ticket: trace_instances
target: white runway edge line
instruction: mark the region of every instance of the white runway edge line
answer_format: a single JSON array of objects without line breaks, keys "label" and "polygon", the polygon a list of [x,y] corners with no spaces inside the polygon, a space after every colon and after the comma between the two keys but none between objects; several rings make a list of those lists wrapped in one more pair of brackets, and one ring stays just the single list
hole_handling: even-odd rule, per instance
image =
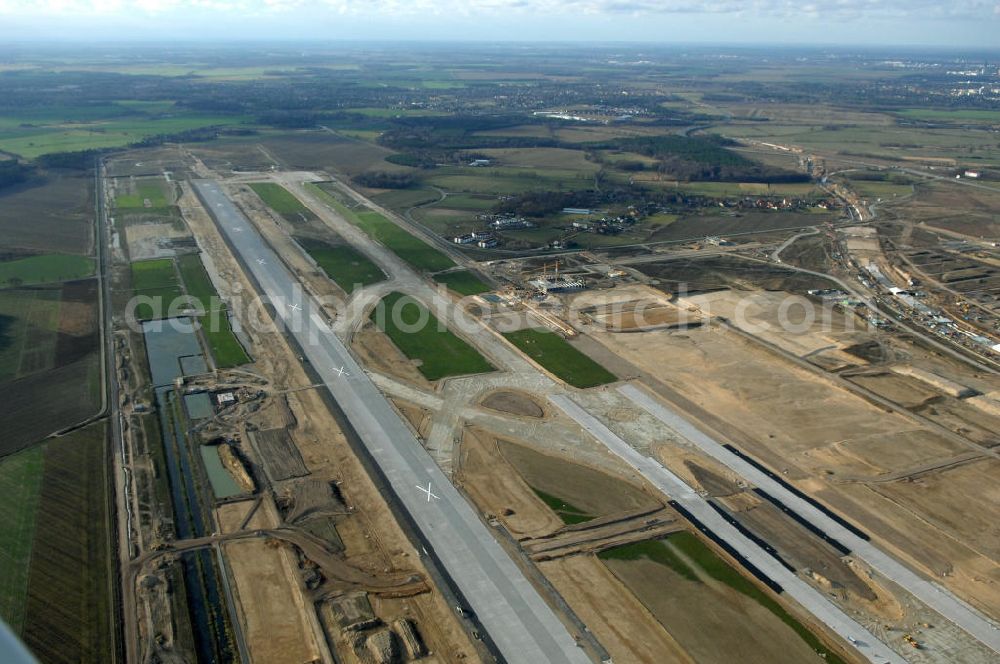
[{"label": "white runway edge line", "polygon": [[832,518],[705,434],[680,415],[646,392],[633,385],[623,385],[618,391],[699,449],[754,485],[778,499],[791,510],[850,549],[853,556],[865,562],[878,572],[908,591],[932,609],[993,651],[1000,654],[1000,629],[988,618],[943,587],[919,575],[868,541],[858,536]]},{"label": "white runway edge line", "polygon": [[548,399],[568,416],[605,445],[614,454],[623,460],[660,491],[686,509],[716,535],[733,547],[737,552],[783,588],[784,592],[820,621],[845,640],[871,662],[879,664],[905,664],[907,660],[898,654],[828,600],[818,591],[783,566],[774,558],[746,537],[719,515],[694,489],[655,460],[637,451],[596,418],[567,396],[555,394]]},{"label": "white runway edge line", "polygon": [[[330,328],[316,303],[303,290],[275,253],[214,181],[198,181],[194,184],[220,228],[258,283],[262,295],[274,305],[276,312],[347,417],[358,436],[430,548],[493,641],[503,658],[511,664],[583,664],[592,662],[567,629],[504,550],[462,495],[458,492]],[[421,487],[432,487],[434,498],[430,500]]]}]

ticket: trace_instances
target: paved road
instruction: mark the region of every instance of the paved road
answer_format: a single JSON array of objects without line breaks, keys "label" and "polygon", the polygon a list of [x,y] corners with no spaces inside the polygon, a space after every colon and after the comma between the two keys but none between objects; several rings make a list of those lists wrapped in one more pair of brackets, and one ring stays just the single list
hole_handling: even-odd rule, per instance
[{"label": "paved road", "polygon": [[624,461],[660,491],[679,503],[714,533],[729,544],[755,566],[783,588],[785,592],[816,618],[847,641],[870,661],[876,663],[905,664],[905,660],[828,600],[818,591],[784,567],[774,558],[721,517],[694,489],[655,460],[637,451],[569,397],[562,395],[549,396],[551,402],[599,440],[613,453]]},{"label": "paved road", "polygon": [[194,185],[223,232],[254,277],[263,296],[275,306],[276,317],[298,341],[313,369],[320,375],[418,529],[508,663],[582,663],[590,661],[567,630],[457,490],[452,485],[333,332],[317,305],[301,291],[300,286],[255,229],[213,181],[196,181]]},{"label": "paved road", "polygon": [[854,533],[808,502],[787,489],[783,485],[744,460],[698,429],[680,415],[647,393],[632,385],[619,386],[619,392],[708,455],[721,463],[749,482],[774,496],[790,509],[850,549],[855,557],[863,560],[881,574],[896,583],[989,648],[1000,655],[1000,630],[988,619],[938,584],[920,576],[869,542]]}]

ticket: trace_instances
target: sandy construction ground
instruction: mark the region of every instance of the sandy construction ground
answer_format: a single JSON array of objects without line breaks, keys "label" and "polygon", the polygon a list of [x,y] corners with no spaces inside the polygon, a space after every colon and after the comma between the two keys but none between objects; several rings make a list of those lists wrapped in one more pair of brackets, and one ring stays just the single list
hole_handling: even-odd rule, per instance
[{"label": "sandy construction ground", "polygon": [[[302,592],[291,550],[287,547],[263,538],[226,542],[222,547],[234,582],[238,611],[252,660],[256,664],[283,661],[309,663],[322,655],[309,625],[308,603]],[[253,500],[219,506],[216,513],[221,533],[237,532],[254,504]],[[272,503],[265,499],[254,512],[247,525],[248,529],[274,528],[279,520]]]},{"label": "sandy construction ground", "polygon": [[265,538],[227,543],[223,548],[235,581],[237,600],[252,661],[261,664],[276,662],[304,663],[313,661],[320,655],[317,645],[305,622],[303,597],[298,584],[297,573],[288,568],[291,553],[286,546],[270,544]]},{"label": "sandy construction ground", "polygon": [[464,434],[460,448],[462,456],[459,464],[460,472],[457,478],[460,487],[471,496],[476,505],[485,513],[495,515],[515,538],[538,537],[558,530],[564,524],[557,515],[547,508],[501,454],[495,436],[469,427]]},{"label": "sandy construction ground", "polygon": [[858,358],[843,351],[847,347],[871,338],[862,322],[815,300],[781,291],[739,291],[726,290],[690,296],[683,301],[697,307],[705,316],[722,316],[738,327],[800,357],[822,355],[828,358],[828,364],[857,364]]},{"label": "sandy construction ground", "polygon": [[[803,488],[826,501],[874,535],[882,545],[937,576],[940,581],[988,613],[1000,616],[1000,553],[986,541],[994,531],[983,524],[1000,522],[1000,502],[984,495],[984,474],[959,468],[947,474],[947,482],[933,482],[924,476],[919,482],[864,484],[899,471],[944,463],[969,453],[969,449],[902,416],[886,411],[737,334],[714,325],[679,332],[655,331],[642,333],[616,334],[590,328],[590,336],[660,383],[662,396],[685,402],[683,408]],[[976,517],[969,520],[970,496],[984,496],[975,502]]]}]

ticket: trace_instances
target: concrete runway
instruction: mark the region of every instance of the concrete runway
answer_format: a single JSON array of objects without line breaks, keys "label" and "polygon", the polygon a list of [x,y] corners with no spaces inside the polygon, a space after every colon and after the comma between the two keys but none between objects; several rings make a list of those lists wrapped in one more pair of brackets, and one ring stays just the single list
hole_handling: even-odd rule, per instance
[{"label": "concrete runway", "polygon": [[219,227],[258,284],[261,295],[275,307],[276,318],[299,343],[308,362],[325,383],[423,537],[431,554],[438,560],[507,662],[533,664],[541,662],[582,664],[591,660],[501,546],[473,509],[449,481],[331,329],[320,310],[244,215],[236,208],[216,182],[202,180],[193,183]]}]

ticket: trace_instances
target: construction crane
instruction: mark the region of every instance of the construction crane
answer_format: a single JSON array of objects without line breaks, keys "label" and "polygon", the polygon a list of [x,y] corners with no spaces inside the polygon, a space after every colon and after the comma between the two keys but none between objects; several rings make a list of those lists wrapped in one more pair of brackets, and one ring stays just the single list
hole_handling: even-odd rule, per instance
[{"label": "construction crane", "polygon": [[543,278],[548,278],[548,269],[553,266],[554,270],[553,275],[554,280],[559,278],[559,273],[560,261],[557,260],[553,263],[544,263],[541,268],[537,268],[526,273],[526,275],[532,275],[541,272]]}]

